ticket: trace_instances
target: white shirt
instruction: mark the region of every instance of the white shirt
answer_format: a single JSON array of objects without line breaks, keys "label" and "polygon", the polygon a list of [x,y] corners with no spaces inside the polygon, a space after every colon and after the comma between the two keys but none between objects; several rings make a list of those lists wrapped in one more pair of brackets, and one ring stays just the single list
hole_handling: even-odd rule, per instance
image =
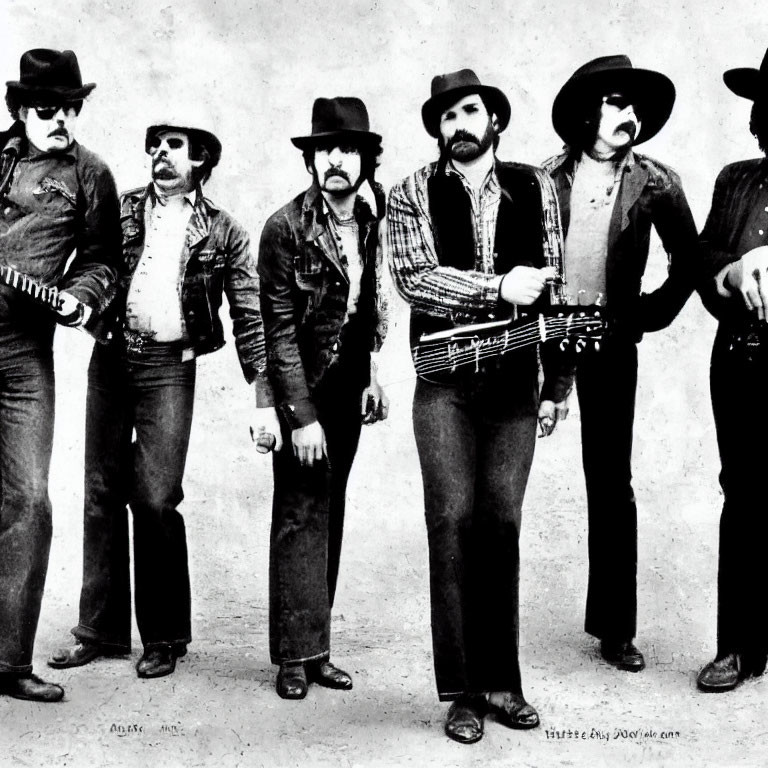
[{"label": "white shirt", "polygon": [[184,249],[187,226],[194,209],[194,192],[165,198],[149,195],[145,211],[145,242],[143,251],[131,281],[127,299],[126,324],[129,329],[141,333],[150,334],[155,341],[167,342],[186,339],[187,335],[181,304],[181,285],[185,266]]}]

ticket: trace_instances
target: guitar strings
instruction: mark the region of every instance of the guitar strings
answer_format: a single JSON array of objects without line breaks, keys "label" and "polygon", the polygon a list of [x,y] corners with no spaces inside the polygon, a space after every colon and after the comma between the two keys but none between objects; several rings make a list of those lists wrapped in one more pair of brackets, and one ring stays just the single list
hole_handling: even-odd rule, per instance
[{"label": "guitar strings", "polygon": [[[511,331],[505,340],[503,335],[483,341],[482,347],[469,348],[456,352],[449,358],[446,346],[447,340],[442,343],[443,351],[431,351],[425,355],[417,355],[414,365],[418,373],[432,373],[467,365],[523,347],[540,341],[538,330],[534,334],[529,331],[515,334],[514,341],[510,343]],[[577,318],[569,322],[567,318],[562,321],[559,318],[552,322],[548,323],[551,334],[559,338],[568,338],[567,334],[557,335],[558,330],[569,331],[576,330],[580,327],[588,331],[591,325],[601,325],[593,318]],[[427,342],[431,345],[438,345],[438,342]],[[559,329],[552,326],[564,326]]]},{"label": "guitar strings", "polygon": [[[539,340],[539,334],[538,323],[522,329],[518,329],[502,334],[498,334],[479,340],[483,347],[494,346],[506,346],[512,348],[521,341],[528,343],[533,339]],[[429,359],[433,357],[444,357],[448,354],[447,347],[451,344],[473,343],[474,339],[470,336],[457,341],[455,337],[442,340],[418,344],[413,350],[419,360]],[[600,325],[596,322],[591,320],[585,322],[581,319],[576,322],[558,322],[548,323],[549,336],[563,335],[567,337],[567,333],[561,333],[582,328],[589,330],[590,325]],[[423,352],[426,346],[427,351]]]}]

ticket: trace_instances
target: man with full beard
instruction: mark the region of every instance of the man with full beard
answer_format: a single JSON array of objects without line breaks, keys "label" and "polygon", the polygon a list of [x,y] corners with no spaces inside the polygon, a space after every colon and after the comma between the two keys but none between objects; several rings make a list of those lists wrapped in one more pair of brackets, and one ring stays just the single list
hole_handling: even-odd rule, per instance
[{"label": "man with full beard", "polygon": [[[611,320],[610,331],[598,352],[580,357],[576,379],[581,421],[582,449],[588,504],[589,534],[589,576],[585,630],[601,640],[601,656],[616,668],[636,672],[644,669],[644,657],[633,643],[636,632],[637,513],[631,481],[631,457],[637,371],[637,343],[644,333],[667,327],[682,308],[694,288],[697,247],[697,231],[677,174],[661,163],[634,152],[633,147],[653,137],[668,120],[676,96],[672,82],[662,73],[634,68],[626,56],[605,56],[586,63],[573,74],[557,95],[551,112],[555,129],[566,144],[566,152],[544,164],[556,186],[565,238],[565,292],[571,303],[603,305]],[[663,285],[648,294],[641,294],[641,282],[648,256],[651,224],[655,228],[669,257],[669,273]]]},{"label": "man with full beard", "polygon": [[[507,726],[521,730],[538,726],[538,714],[523,696],[518,656],[518,592],[521,509],[534,450],[538,396],[538,369],[535,345],[444,376],[419,374],[413,401],[413,422],[423,481],[430,564],[431,617],[436,681],[439,699],[451,702],[444,729],[449,738],[462,743],[474,743],[483,737],[484,717],[489,709]],[[391,190],[388,205],[388,240],[391,268],[397,289],[410,305],[412,341],[431,331],[510,317],[515,305],[528,306],[547,300],[541,295],[556,269],[547,265],[545,254],[561,253],[554,191],[547,175],[532,166],[498,161],[494,152],[510,118],[510,104],[500,89],[482,84],[473,71],[466,69],[435,77],[421,115],[427,132],[437,139],[441,157],[400,182]],[[546,376],[542,396],[551,403],[564,402],[570,383],[569,377]]]},{"label": "man with full beard", "polygon": [[378,229],[386,208],[383,191],[374,179],[382,138],[370,130],[367,109],[358,97],[317,98],[312,109],[312,134],[291,139],[301,151],[313,183],[269,218],[261,236],[258,264],[268,361],[268,372],[280,418],[284,448],[274,452],[274,489],[270,549],[270,655],[279,668],[275,690],[284,699],[304,699],[309,683],[344,690],[352,688],[352,677],[330,661],[330,625],[339,569],[347,482],[359,441],[362,423],[371,423],[387,417],[387,399],[378,384],[372,354],[378,350],[386,332],[386,304],[381,282],[383,265]]},{"label": "man with full beard", "polygon": [[197,357],[221,348],[225,342],[218,310],[226,293],[239,360],[246,380],[255,384],[260,431],[280,434],[265,374],[266,362],[255,259],[250,252],[248,235],[232,217],[203,196],[202,187],[221,157],[221,144],[213,132],[179,115],[153,124],[146,130],[145,149],[151,160],[151,182],[147,187],[131,190],[120,196],[123,237],[120,283],[117,297],[102,319],[101,336],[106,343],[95,345],[89,369],[86,420],[83,577],[78,625],[72,630],[77,642],[54,652],[47,663],[54,668],[82,666],[101,656],[127,655],[131,647],[131,602],[127,506],[131,507],[133,523],[136,618],[144,651],[135,668],[142,679],[171,674],[191,639],[191,603],[185,525],[177,508],[183,498],[182,484],[192,421]]}]

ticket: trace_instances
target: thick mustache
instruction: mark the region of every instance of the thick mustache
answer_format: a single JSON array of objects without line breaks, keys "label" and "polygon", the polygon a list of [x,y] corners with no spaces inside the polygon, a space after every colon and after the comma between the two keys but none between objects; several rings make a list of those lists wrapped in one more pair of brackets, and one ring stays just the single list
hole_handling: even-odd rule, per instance
[{"label": "thick mustache", "polygon": [[474,143],[478,145],[480,144],[480,140],[476,137],[467,131],[459,130],[452,136],[449,143],[449,147],[450,147],[459,142],[462,141]]},{"label": "thick mustache", "polygon": [[49,133],[48,136],[49,137],[61,136],[68,137],[68,131],[64,128],[60,127]]},{"label": "thick mustache", "polygon": [[350,182],[350,178],[345,172],[340,169],[332,168],[325,172],[324,177],[326,181],[334,176],[338,176],[342,178],[348,182]]},{"label": "thick mustache", "polygon": [[637,123],[631,120],[627,120],[619,125],[616,130],[616,132],[623,131],[629,135],[631,139],[634,139],[638,129]]}]

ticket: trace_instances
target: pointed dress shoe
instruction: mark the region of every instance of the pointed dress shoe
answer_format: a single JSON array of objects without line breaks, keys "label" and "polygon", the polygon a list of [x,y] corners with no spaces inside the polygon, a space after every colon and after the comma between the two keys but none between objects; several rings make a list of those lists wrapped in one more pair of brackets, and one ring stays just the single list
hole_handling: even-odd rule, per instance
[{"label": "pointed dress shoe", "polygon": [[0,695],[5,695],[18,699],[48,703],[61,701],[64,695],[64,691],[62,687],[56,684],[45,682],[35,675],[31,674],[23,677],[16,677],[6,676],[0,677]]},{"label": "pointed dress shoe", "polygon": [[742,666],[740,656],[734,652],[721,659],[716,659],[705,666],[700,672],[697,678],[697,687],[704,692],[726,692],[734,689],[747,676],[742,674]]},{"label": "pointed dress shoe", "polygon": [[306,698],[308,687],[308,683],[307,674],[303,663],[299,663],[289,664],[285,663],[280,665],[276,680],[276,691],[280,697],[284,699],[295,700]]},{"label": "pointed dress shoe", "polygon": [[163,644],[146,647],[136,666],[137,676],[141,678],[155,678],[170,675],[175,671],[176,659],[185,655],[187,651],[186,644]]},{"label": "pointed dress shoe", "polygon": [[483,696],[463,697],[455,701],[450,705],[444,727],[445,734],[454,741],[464,744],[472,744],[478,742],[484,736],[484,718],[487,708],[487,704]]},{"label": "pointed dress shoe", "polygon": [[642,671],[645,667],[644,657],[631,640],[627,641],[616,641],[603,639],[601,642],[601,657],[610,664],[621,670],[632,672],[637,672]]},{"label": "pointed dress shoe", "polygon": [[346,672],[337,667],[329,661],[324,661],[319,663],[311,663],[306,665],[307,677],[309,682],[316,683],[321,686],[339,690],[350,690],[353,686],[353,682],[351,676]]},{"label": "pointed dress shoe", "polygon": [[489,711],[494,714],[497,720],[507,727],[518,730],[525,730],[538,727],[540,723],[538,714],[534,707],[527,703],[522,695],[509,692],[504,692],[499,698],[499,694],[490,694],[488,702]]},{"label": "pointed dress shoe", "polygon": [[85,641],[83,642],[78,642],[70,646],[59,648],[53,652],[47,662],[50,667],[55,668],[68,668],[82,666],[87,664],[104,655],[100,644]]}]

